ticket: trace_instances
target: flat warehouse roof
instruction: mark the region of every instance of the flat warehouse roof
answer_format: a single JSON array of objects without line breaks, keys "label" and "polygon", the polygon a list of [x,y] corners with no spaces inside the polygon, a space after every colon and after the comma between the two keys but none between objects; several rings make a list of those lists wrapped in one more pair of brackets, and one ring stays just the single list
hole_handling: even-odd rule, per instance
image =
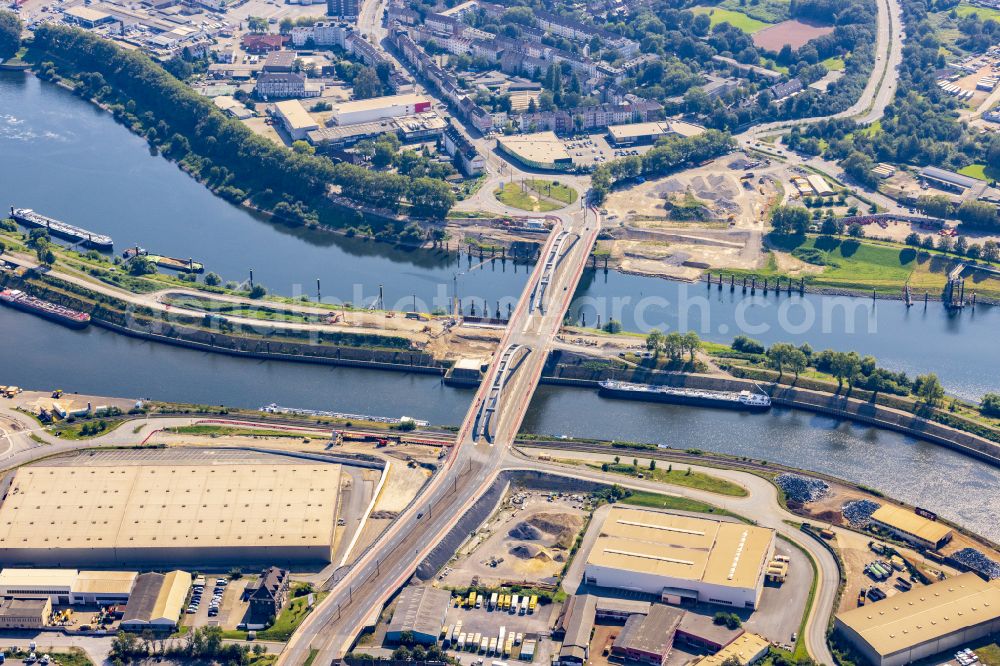
[{"label": "flat warehouse roof", "polygon": [[855,632],[879,654],[885,656],[916,645],[939,638],[972,626],[1000,618],[1000,580],[986,582],[974,573],[965,573],[949,579],[901,593],[883,601],[843,612],[836,616],[838,621]]},{"label": "flat warehouse roof", "polygon": [[340,465],[317,463],[304,464],[223,464],[211,465],[33,466],[19,468],[0,511],[0,550],[30,549],[177,548],[320,546],[332,545],[336,504],[340,483]]},{"label": "flat warehouse roof", "polygon": [[560,160],[571,161],[571,157],[562,141],[551,131],[531,134],[499,137],[498,143],[508,150],[526,161],[541,163],[555,163]]},{"label": "flat warehouse roof", "polygon": [[936,543],[947,537],[953,531],[947,525],[922,517],[907,509],[891,505],[884,505],[874,512],[871,517],[873,519],[930,542]]},{"label": "flat warehouse roof", "polygon": [[385,96],[334,104],[333,109],[334,116],[335,114],[381,109],[391,106],[402,105],[414,105],[423,102],[429,102],[425,96],[416,94],[403,94],[401,95]]},{"label": "flat warehouse roof", "polygon": [[294,129],[314,128],[318,128],[319,124],[311,117],[303,105],[297,100],[288,100],[275,103],[275,108],[287,121]]},{"label": "flat warehouse roof", "polygon": [[625,138],[631,138],[663,134],[667,133],[670,129],[669,123],[665,122],[645,122],[643,123],[637,123],[611,126],[607,129],[614,139],[619,140]]},{"label": "flat warehouse roof", "polygon": [[608,512],[587,564],[735,587],[749,587],[756,584],[774,538],[774,530],[754,526],[615,506]]},{"label": "flat warehouse roof", "polygon": [[20,586],[42,587],[51,588],[64,587],[70,590],[78,578],[78,571],[74,569],[26,569],[5,567],[0,574],[0,587],[6,588]]},{"label": "flat warehouse roof", "polygon": [[137,576],[137,572],[95,571],[80,571],[73,588],[73,593],[110,594],[129,594]]}]

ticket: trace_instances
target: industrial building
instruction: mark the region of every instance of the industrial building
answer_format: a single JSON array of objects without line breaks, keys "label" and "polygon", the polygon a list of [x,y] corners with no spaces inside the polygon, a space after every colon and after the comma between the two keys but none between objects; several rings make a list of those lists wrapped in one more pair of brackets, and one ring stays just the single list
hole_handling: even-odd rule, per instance
[{"label": "industrial building", "polygon": [[574,165],[571,155],[567,151],[563,142],[551,131],[529,134],[506,136],[500,136],[497,141],[497,150],[529,167],[546,170],[563,171],[572,169]]},{"label": "industrial building", "polygon": [[[205,565],[268,564],[273,562],[322,563],[330,562],[340,481],[340,466],[316,462],[304,463],[185,465],[63,465],[54,463],[19,468],[0,510],[0,560],[6,564],[40,566],[83,564]],[[77,574],[72,571],[59,580],[40,575],[40,585],[55,585],[67,599]],[[0,573],[0,595],[6,593]]]},{"label": "industrial building", "polygon": [[907,509],[891,505],[884,505],[875,511],[871,517],[871,523],[905,540],[918,546],[935,550],[946,544],[953,536],[953,530],[946,525],[919,515]]},{"label": "industrial building", "polygon": [[586,583],[603,587],[653,594],[670,603],[706,602],[742,608],[756,608],[762,592],[767,564],[774,553],[775,530],[755,526],[672,514],[655,511],[613,506],[605,519],[587,560],[584,576]]},{"label": "industrial building", "polygon": [[190,573],[176,570],[165,574],[151,572],[140,574],[137,578],[130,598],[125,608],[120,626],[124,631],[139,632],[148,629],[159,632],[173,631],[176,627],[187,598],[188,591],[191,587],[192,579]]},{"label": "industrial building", "polygon": [[432,111],[413,116],[406,116],[350,125],[323,127],[307,132],[307,140],[319,148],[343,148],[351,146],[363,140],[380,136],[387,133],[394,134],[404,142],[422,140],[439,136],[444,130],[446,125],[443,119]]},{"label": "industrial building", "polygon": [[52,612],[51,601],[47,598],[0,597],[0,629],[37,629],[47,625]]},{"label": "industrial building", "polygon": [[589,655],[589,646],[596,616],[596,596],[586,594],[573,596],[565,606],[556,631],[552,636],[562,641],[562,645],[558,655],[558,664],[569,666],[578,666],[587,662]]},{"label": "industrial building", "polygon": [[671,135],[685,137],[697,136],[704,132],[705,128],[695,124],[678,121],[661,121],[657,122],[636,123],[608,126],[608,132],[609,141],[616,146],[626,146],[655,143],[658,139]]},{"label": "industrial building", "polygon": [[138,574],[134,571],[78,571],[74,569],[23,569],[7,567],[0,574],[0,596],[42,599],[47,599],[58,605],[77,605],[98,606],[122,604],[127,602]]},{"label": "industrial building", "polygon": [[283,50],[278,51],[273,51],[267,54],[266,59],[262,67],[262,71],[267,72],[289,73],[293,71],[295,62],[298,55],[295,51]]},{"label": "industrial building", "polygon": [[309,132],[319,129],[319,123],[313,119],[299,100],[285,100],[274,104],[275,115],[281,120],[283,126],[293,140],[305,140]]},{"label": "industrial building", "polygon": [[431,102],[425,96],[414,94],[406,94],[378,97],[369,99],[346,102],[334,105],[330,116],[332,124],[345,125],[370,122],[388,118],[413,115],[431,110]]},{"label": "industrial building", "polygon": [[873,666],[902,666],[961,646],[1000,631],[1000,580],[985,581],[974,573],[965,573],[949,579],[897,594],[888,599],[843,612],[835,616],[835,631]]},{"label": "industrial building", "polygon": [[411,632],[414,642],[430,645],[436,642],[445,619],[451,599],[451,593],[445,590],[427,586],[408,586],[400,592],[393,615],[387,629],[386,640],[392,643],[399,643],[403,632]]},{"label": "industrial building", "polygon": [[612,654],[632,663],[648,664],[652,666],[660,666],[666,662],[672,648],[676,631],[686,611],[677,608],[658,604],[650,607],[648,614],[633,614],[627,620],[624,627],[615,640],[611,650]]},{"label": "industrial building", "polygon": [[928,166],[921,169],[918,176],[923,180],[937,187],[958,192],[962,192],[977,185],[980,181],[968,176],[931,166]]},{"label": "industrial building", "polygon": [[741,666],[751,666],[761,661],[768,655],[770,648],[770,643],[764,638],[756,634],[747,632],[743,634],[714,654],[706,656],[695,662],[694,666],[721,666],[729,660],[734,659],[738,661]]},{"label": "industrial building", "polygon": [[115,22],[117,19],[111,14],[89,7],[80,5],[68,8],[64,10],[64,16],[67,21],[78,25],[82,27],[91,29],[103,24]]}]

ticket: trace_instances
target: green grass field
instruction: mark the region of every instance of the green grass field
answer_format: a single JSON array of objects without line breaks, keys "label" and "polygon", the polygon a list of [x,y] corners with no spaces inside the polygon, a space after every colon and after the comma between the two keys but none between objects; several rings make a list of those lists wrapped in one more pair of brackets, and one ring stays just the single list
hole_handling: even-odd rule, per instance
[{"label": "green grass field", "polygon": [[843,59],[838,57],[830,57],[820,62],[828,71],[841,71],[845,69],[845,63]]},{"label": "green grass field", "polygon": [[754,19],[768,23],[779,23],[789,18],[789,0],[759,0],[754,4],[745,3],[741,4],[741,0],[723,0],[717,7],[742,13]]},{"label": "green grass field", "polygon": [[[637,468],[630,464],[609,465],[609,471],[619,474],[635,477],[642,474],[644,478],[664,483],[697,489],[729,496],[744,497],[748,494],[743,487],[724,479],[700,472],[687,472],[687,467],[679,464],[677,469],[670,469],[670,463],[660,461],[656,470],[650,470],[647,466],[641,465]],[[590,465],[600,470],[601,465]]]},{"label": "green grass field", "polygon": [[636,491],[630,496],[622,500],[623,504],[643,507],[703,513],[712,513],[722,515],[734,515],[727,511],[699,501],[682,497],[663,495],[657,493],[641,491]]},{"label": "green grass field", "polygon": [[974,6],[966,2],[962,2],[955,8],[958,15],[962,17],[974,14],[978,15],[983,21],[990,19],[1000,21],[1000,10],[991,8]]},{"label": "green grass field", "polygon": [[712,27],[723,22],[727,22],[737,28],[749,34],[759,31],[770,26],[771,24],[751,17],[741,12],[717,7],[696,6],[691,9],[696,14],[708,14],[711,22]]},{"label": "green grass field", "polygon": [[546,212],[559,209],[576,201],[579,195],[574,189],[554,181],[539,179],[530,179],[522,182],[507,183],[493,193],[500,203],[523,210],[534,212]]},{"label": "green grass field", "polygon": [[975,178],[980,180],[987,181],[1000,179],[1000,168],[993,167],[982,164],[973,164],[959,169],[958,173]]},{"label": "green grass field", "polygon": [[979,658],[983,666],[1000,666],[1000,644],[997,643],[993,643],[974,650],[974,651]]}]

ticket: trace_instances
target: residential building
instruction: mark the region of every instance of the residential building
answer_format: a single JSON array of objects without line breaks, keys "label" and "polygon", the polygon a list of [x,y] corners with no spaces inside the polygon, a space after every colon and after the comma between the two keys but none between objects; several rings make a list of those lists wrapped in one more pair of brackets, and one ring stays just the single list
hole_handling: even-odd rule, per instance
[{"label": "residential building", "polygon": [[476,176],[484,172],[485,166],[485,161],[483,157],[459,129],[450,123],[443,133],[441,141],[444,151],[450,156],[454,158],[460,170],[467,176]]},{"label": "residential building", "polygon": [[356,20],[359,14],[359,0],[327,0],[327,15],[347,20]]},{"label": "residential building", "polygon": [[243,50],[250,54],[260,55],[273,51],[281,50],[289,40],[289,36],[278,34],[260,34],[253,33],[242,36],[241,43]]},{"label": "residential building", "polygon": [[304,97],[319,96],[320,90],[306,90],[306,77],[298,73],[284,73],[262,72],[255,83],[254,93],[258,98],[267,99],[276,99],[296,97]]},{"label": "residential building", "polygon": [[264,570],[252,588],[248,587],[246,593],[249,603],[250,614],[253,619],[262,623],[278,616],[279,612],[286,601],[290,586],[289,571],[273,566]]},{"label": "residential building", "polygon": [[353,32],[353,26],[343,22],[320,22],[310,26],[295,26],[290,33],[292,44],[298,48],[306,46],[311,42],[314,46],[338,46],[345,49],[347,36]]}]

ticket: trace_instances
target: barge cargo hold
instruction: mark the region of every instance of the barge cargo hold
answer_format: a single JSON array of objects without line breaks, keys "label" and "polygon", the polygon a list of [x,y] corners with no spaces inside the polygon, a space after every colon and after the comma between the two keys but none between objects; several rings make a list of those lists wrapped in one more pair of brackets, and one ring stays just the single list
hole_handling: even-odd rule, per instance
[{"label": "barge cargo hold", "polygon": [[710,407],[715,407],[751,411],[767,411],[772,406],[770,397],[762,393],[755,393],[746,390],[738,392],[732,391],[718,391],[661,386],[606,380],[601,382],[599,392],[602,396],[614,398]]},{"label": "barge cargo hold", "polygon": [[69,240],[83,243],[89,247],[102,250],[111,250],[113,246],[113,241],[111,237],[93,232],[40,214],[28,208],[17,208],[11,207],[11,217],[17,222],[26,226],[45,228],[53,235]]},{"label": "barge cargo hold", "polygon": [[90,322],[90,315],[31,296],[20,290],[4,289],[0,294],[0,302],[11,307],[35,314],[70,327],[81,329],[87,327]]},{"label": "barge cargo hold", "polygon": [[128,260],[136,256],[145,256],[154,264],[161,267],[173,270],[200,273],[204,271],[204,265],[191,259],[182,259],[150,253],[143,248],[139,247],[126,249],[123,254],[123,258]]}]

